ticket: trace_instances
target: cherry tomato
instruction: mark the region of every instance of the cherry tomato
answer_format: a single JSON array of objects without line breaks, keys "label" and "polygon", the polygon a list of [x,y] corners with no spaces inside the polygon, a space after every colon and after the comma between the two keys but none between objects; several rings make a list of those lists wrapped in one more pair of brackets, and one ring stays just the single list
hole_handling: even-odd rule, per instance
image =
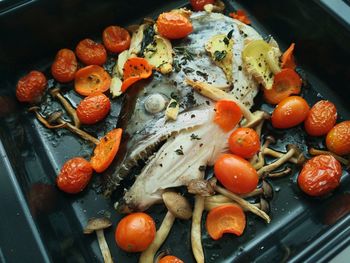
[{"label": "cherry tomato", "polygon": [[107,50],[114,53],[119,53],[129,48],[131,40],[129,32],[123,28],[122,28],[118,26],[108,26],[103,32],[102,39],[103,37],[103,42]]},{"label": "cherry tomato", "polygon": [[229,138],[229,148],[232,153],[244,158],[251,158],[259,151],[260,147],[260,140],[259,136],[256,131],[250,128],[239,128],[232,132],[232,133]]},{"label": "cherry tomato", "polygon": [[173,12],[162,13],[158,18],[156,23],[159,34],[166,38],[171,39],[178,39],[183,38],[189,35],[193,30],[192,24],[188,18],[178,12],[172,11]]},{"label": "cherry tomato", "polygon": [[65,83],[74,80],[75,75],[78,66],[76,57],[73,51],[69,49],[62,49],[60,50],[59,50],[51,67],[51,72],[54,79],[60,82]]},{"label": "cherry tomato", "polygon": [[145,250],[153,241],[156,233],[156,228],[154,220],[148,215],[145,213],[139,212],[130,214],[125,217],[118,223],[115,234],[115,239],[118,246],[122,249],[128,252],[141,252]]},{"label": "cherry tomato", "polygon": [[80,157],[75,157],[75,158],[68,160],[63,166],[56,180],[57,186],[63,191],[67,193],[77,193],[82,191],[90,181],[93,171],[92,167],[88,161]]},{"label": "cherry tomato", "polygon": [[79,104],[77,108],[77,115],[82,124],[94,124],[100,121],[106,117],[110,110],[111,106],[111,104],[109,98],[105,95],[101,93],[97,94],[93,94],[83,99]]},{"label": "cherry tomato", "polygon": [[252,165],[246,160],[237,155],[229,154],[222,154],[216,161],[214,167],[214,172],[216,177],[222,185],[230,191],[234,193],[241,194],[245,194],[250,192],[256,189],[259,179],[258,175],[256,171]]},{"label": "cherry tomato", "polygon": [[327,135],[326,140],[326,144],[328,149],[333,152],[339,155],[345,155],[350,153],[350,121],[343,121],[332,128]]},{"label": "cherry tomato", "polygon": [[313,158],[306,162],[298,177],[298,184],[302,191],[311,196],[321,196],[326,194],[330,192],[339,186],[340,180],[342,173],[342,169],[341,165],[333,156],[329,155],[320,155]]},{"label": "cherry tomato", "polygon": [[90,39],[85,39],[81,41],[77,45],[76,49],[76,53],[78,57],[84,64],[89,65],[102,65],[106,62],[107,58],[107,53],[105,48],[103,45],[96,42]]},{"label": "cherry tomato", "polygon": [[184,263],[183,261],[176,257],[171,255],[167,255],[167,256],[161,258],[158,263]]},{"label": "cherry tomato", "polygon": [[309,112],[305,121],[304,125],[307,133],[312,136],[320,136],[325,135],[332,129],[336,122],[337,116],[337,112],[336,108],[334,104],[330,102],[325,100],[321,100],[314,105]]},{"label": "cherry tomato", "polygon": [[102,67],[95,65],[91,65],[85,67],[78,70],[75,76],[75,91],[81,95],[86,96],[91,95],[95,93],[101,93],[105,92],[109,89],[111,82],[111,78],[107,71],[105,71]]},{"label": "cherry tomato", "polygon": [[32,71],[26,75],[19,80],[17,84],[16,91],[16,96],[19,101],[33,103],[39,101],[45,90],[47,84],[47,80],[44,74],[38,71]]},{"label": "cherry tomato", "polygon": [[276,128],[290,128],[298,125],[303,122],[306,118],[310,109],[306,101],[302,97],[296,96],[290,96],[280,102],[277,106],[272,114],[271,121],[272,119],[272,125]]},{"label": "cherry tomato", "polygon": [[208,4],[213,4],[214,2],[214,0],[190,0],[190,3],[194,11],[202,11],[204,10],[204,6]]}]

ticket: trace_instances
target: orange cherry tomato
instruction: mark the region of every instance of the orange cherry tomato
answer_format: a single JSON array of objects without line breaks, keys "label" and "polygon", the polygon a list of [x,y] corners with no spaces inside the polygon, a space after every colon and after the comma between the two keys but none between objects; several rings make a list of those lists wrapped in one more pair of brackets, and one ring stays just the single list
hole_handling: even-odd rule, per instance
[{"label": "orange cherry tomato", "polygon": [[246,160],[239,156],[232,154],[222,154],[216,161],[214,167],[214,172],[216,177],[221,184],[230,191],[237,194],[244,194],[248,193],[252,191],[257,187],[259,179],[257,172],[251,164]]},{"label": "orange cherry tomato", "polygon": [[65,83],[74,80],[75,75],[78,66],[76,57],[73,51],[69,49],[62,49],[60,50],[59,50],[51,67],[51,72],[54,79],[60,82]]},{"label": "orange cherry tomato", "polygon": [[223,130],[227,132],[233,129],[240,121],[243,115],[241,110],[240,108],[235,102],[226,100],[221,100],[216,103],[215,108],[215,113],[214,122],[220,126]]},{"label": "orange cherry tomato", "polygon": [[344,121],[340,123],[339,123],[332,128],[327,135],[326,140],[326,144],[328,149],[333,152],[339,155],[343,155],[350,154],[350,121]]},{"label": "orange cherry tomato", "polygon": [[125,251],[130,252],[141,252],[145,250],[153,241],[156,233],[156,228],[154,220],[148,215],[145,213],[139,212],[130,214],[125,217],[118,223],[115,234],[115,239],[118,246]]},{"label": "orange cherry tomato", "polygon": [[202,11],[204,10],[204,6],[208,4],[213,4],[214,2],[214,0],[190,0],[190,4],[191,4],[193,10],[196,11]]},{"label": "orange cherry tomato", "polygon": [[245,24],[250,25],[251,23],[251,22],[248,16],[244,10],[238,9],[240,10],[236,10],[238,11],[236,12],[229,13],[229,16],[240,21]]},{"label": "orange cherry tomato", "polygon": [[21,102],[27,102],[31,103],[38,102],[41,98],[45,90],[47,84],[47,80],[44,74],[38,71],[32,71],[20,79],[19,80],[16,87],[16,95],[17,99]]},{"label": "orange cherry tomato", "polygon": [[292,43],[288,49],[283,53],[281,60],[281,65],[283,69],[286,68],[295,69],[296,67],[296,66],[293,53],[294,52],[295,44],[296,43]]},{"label": "orange cherry tomato", "polygon": [[281,101],[277,106],[272,114],[271,118],[273,127],[278,128],[290,128],[298,125],[303,122],[306,118],[308,114],[310,108],[306,101],[302,97],[296,96],[291,96]]},{"label": "orange cherry tomato", "polygon": [[319,136],[326,135],[334,126],[336,122],[337,116],[337,112],[336,108],[334,104],[330,102],[325,100],[321,100],[314,105],[310,110],[304,123],[304,126],[307,133],[312,136]]},{"label": "orange cherry tomato", "polygon": [[182,260],[176,257],[171,255],[167,255],[167,256],[161,258],[158,263],[185,263]]},{"label": "orange cherry tomato", "polygon": [[108,51],[115,53],[119,53],[129,48],[130,46],[131,40],[129,32],[123,28],[122,28],[118,26],[110,26],[106,28],[105,29],[102,36],[104,45]]},{"label": "orange cherry tomato", "polygon": [[138,57],[132,57],[134,58],[129,58],[125,63],[123,69],[123,74],[124,78],[121,89],[123,93],[124,92],[133,84],[138,81],[142,79],[146,79],[152,75],[152,66],[148,63],[146,59]]},{"label": "orange cherry tomato", "polygon": [[76,111],[79,119],[81,123],[86,124],[94,124],[104,119],[110,111],[111,105],[110,101],[108,97],[102,93],[96,93],[98,94],[93,94],[83,99],[79,104]]},{"label": "orange cherry tomato", "polygon": [[72,194],[81,192],[86,186],[89,182],[91,178],[93,171],[92,167],[88,161],[80,157],[75,157],[75,158],[68,160],[63,166],[56,180],[57,185],[59,189],[67,193],[71,193]]},{"label": "orange cherry tomato", "polygon": [[91,65],[85,67],[78,70],[75,76],[75,91],[81,95],[88,96],[97,93],[101,93],[105,92],[109,89],[111,82],[111,78],[107,71],[105,71],[102,67],[95,65]]},{"label": "orange cherry tomato", "polygon": [[229,138],[229,148],[232,153],[237,155],[243,158],[251,158],[259,151],[260,147],[260,140],[259,136],[256,131],[250,128],[238,128],[234,131],[233,131]]},{"label": "orange cherry tomato", "polygon": [[107,58],[107,53],[105,47],[101,44],[94,41],[90,39],[85,39],[81,41],[77,45],[76,49],[76,53],[78,57],[84,64],[89,65],[102,65],[106,62]]},{"label": "orange cherry tomato", "polygon": [[240,206],[235,204],[228,204],[226,205],[218,206],[209,211],[206,221],[206,228],[208,232],[212,239],[217,240],[221,238],[224,233],[231,233],[240,236],[244,231],[246,224],[246,218],[244,212]]},{"label": "orange cherry tomato", "polygon": [[92,167],[96,172],[101,173],[107,169],[114,159],[119,149],[119,147],[122,135],[122,129],[120,128],[116,128],[118,129],[114,129],[106,134],[105,136],[100,139],[100,143],[98,144],[94,150],[93,156],[91,158],[90,163]]},{"label": "orange cherry tomato", "polygon": [[306,162],[298,177],[298,184],[302,191],[311,196],[321,196],[326,194],[330,192],[339,186],[340,180],[342,173],[342,168],[340,163],[333,156],[329,155],[320,155],[315,157],[314,157]]},{"label": "orange cherry tomato", "polygon": [[177,12],[174,11],[170,12],[162,13],[158,18],[156,23],[159,34],[166,38],[171,39],[178,39],[183,38],[189,35],[193,30],[192,24],[188,18]]}]

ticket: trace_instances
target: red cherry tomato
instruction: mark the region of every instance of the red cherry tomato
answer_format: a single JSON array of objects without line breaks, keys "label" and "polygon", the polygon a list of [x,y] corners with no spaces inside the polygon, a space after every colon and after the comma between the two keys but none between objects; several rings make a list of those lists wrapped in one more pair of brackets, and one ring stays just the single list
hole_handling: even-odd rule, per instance
[{"label": "red cherry tomato", "polygon": [[47,80],[44,74],[38,71],[31,71],[31,72],[20,79],[17,84],[16,91],[16,96],[19,101],[33,103],[39,101],[45,90],[47,84]]},{"label": "red cherry tomato", "polygon": [[102,93],[98,93],[100,94],[93,94],[83,99],[79,104],[77,108],[77,115],[82,124],[94,124],[104,119],[110,111],[111,105],[110,101],[108,97]]},{"label": "red cherry tomato", "polygon": [[305,118],[304,126],[307,133],[312,136],[320,136],[325,135],[332,129],[336,122],[337,116],[337,112],[336,108],[334,104],[330,102],[325,100],[321,100],[314,105],[309,112],[306,119]]},{"label": "red cherry tomato", "polygon": [[236,155],[230,154],[222,154],[216,161],[214,167],[214,172],[216,177],[222,185],[230,191],[234,193],[241,194],[245,194],[250,192],[256,189],[259,179],[258,175],[256,171],[252,165],[246,160]]},{"label": "red cherry tomato", "polygon": [[306,118],[310,109],[306,101],[302,97],[296,96],[290,96],[280,102],[277,106],[272,114],[271,121],[272,119],[272,125],[276,128],[290,128],[298,125],[303,122]]},{"label": "red cherry tomato", "polygon": [[167,255],[167,256],[161,258],[158,263],[184,263],[183,261],[176,257],[171,255]]},{"label": "red cherry tomato", "polygon": [[229,138],[229,148],[232,153],[242,157],[245,158],[251,158],[259,151],[260,147],[260,140],[259,136],[256,131],[250,128],[239,128],[232,132],[232,133]]},{"label": "red cherry tomato", "polygon": [[80,157],[76,157],[67,161],[63,166],[56,180],[58,188],[67,193],[78,193],[82,191],[90,181],[93,171],[92,167],[88,161]]},{"label": "red cherry tomato", "polygon": [[332,128],[327,135],[326,140],[326,144],[328,149],[333,152],[339,155],[343,155],[350,154],[350,121],[344,121],[340,123],[339,123]]},{"label": "red cherry tomato", "polygon": [[342,169],[341,165],[333,156],[329,155],[320,155],[313,158],[306,162],[298,177],[298,184],[302,191],[311,196],[321,196],[326,194],[330,192],[339,186],[340,180],[342,173]]},{"label": "red cherry tomato", "polygon": [[193,28],[189,18],[183,15],[178,12],[172,11],[173,12],[162,13],[158,18],[156,23],[159,34],[166,38],[171,39],[178,39],[183,38],[189,35],[193,30]]},{"label": "red cherry tomato", "polygon": [[213,4],[214,2],[214,0],[190,0],[190,3],[194,11],[202,11],[204,10],[204,6],[208,4]]},{"label": "red cherry tomato", "polygon": [[130,214],[125,217],[118,223],[115,234],[115,239],[118,246],[122,249],[128,252],[139,252],[143,251],[153,242],[156,232],[155,222],[150,216],[145,213],[138,212]]},{"label": "red cherry tomato", "polygon": [[64,83],[74,80],[75,75],[78,66],[76,57],[73,51],[68,49],[62,49],[60,50],[59,50],[53,63],[51,67],[51,72],[55,80]]},{"label": "red cherry tomato", "polygon": [[77,45],[76,49],[76,53],[79,59],[86,65],[102,65],[106,62],[107,58],[107,53],[105,48],[103,45],[96,42],[90,39],[85,39],[81,41]]},{"label": "red cherry tomato", "polygon": [[122,28],[118,26],[108,26],[103,32],[103,42],[107,50],[114,53],[119,53],[129,48],[131,40],[129,32],[123,28]]}]

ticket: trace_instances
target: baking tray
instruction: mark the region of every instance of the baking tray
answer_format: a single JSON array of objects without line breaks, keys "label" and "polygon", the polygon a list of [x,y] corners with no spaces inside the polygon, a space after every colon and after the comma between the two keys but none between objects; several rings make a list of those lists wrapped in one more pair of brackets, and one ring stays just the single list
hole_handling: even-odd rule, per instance
[{"label": "baking tray", "polygon": [[[161,11],[185,5],[186,1],[174,1],[150,0],[146,2],[134,0],[123,1],[107,0],[16,1],[4,0],[0,6],[0,154],[0,262],[102,262],[95,236],[84,236],[81,231],[88,219],[100,215],[110,215],[113,222],[113,229],[106,231],[106,237],[116,262],[137,262],[138,254],[128,254],[118,249],[114,241],[114,228],[120,217],[112,208],[113,203],[99,194],[99,181],[97,177],[82,194],[71,196],[58,191],[54,184],[57,173],[64,162],[75,156],[88,156],[91,152],[90,146],[66,132],[51,132],[42,127],[14,98],[17,79],[33,68],[49,73],[49,67],[58,49],[65,47],[74,48],[78,41],[87,37],[99,39],[103,29],[110,24],[126,25],[141,21],[142,17],[158,15]],[[294,168],[292,176],[271,181],[275,191],[271,206],[272,222],[268,225],[253,215],[248,215],[248,225],[242,237],[225,236],[219,241],[214,242],[204,233],[203,240],[207,262],[326,262],[350,243],[349,193],[350,189],[349,174],[344,172],[340,187],[331,195],[321,199],[313,199],[302,194],[295,183],[298,170]],[[276,1],[243,0],[239,1],[226,1],[228,11],[241,8],[247,11],[256,29],[264,36],[272,35],[284,49],[292,42],[296,43],[296,57],[300,73],[305,81],[304,95],[310,104],[324,97],[334,102],[338,107],[339,119],[350,119],[348,99],[350,95],[350,52],[348,48],[350,41],[349,23],[323,1],[304,1],[300,0]],[[194,262],[190,249],[189,222],[177,221],[163,247],[170,248],[172,253],[179,256],[187,263]],[[308,145],[319,146],[323,141],[306,137],[299,126],[284,132],[275,132],[266,124],[265,131],[273,134],[279,139],[276,148],[282,150],[287,143],[292,142]],[[111,114],[104,124],[88,130],[96,135],[101,135],[116,126],[121,104],[114,101]],[[150,211],[158,226],[166,211],[160,206],[155,206]],[[80,99],[69,90],[65,93],[74,105]],[[47,97],[48,110],[60,106]],[[266,111],[273,110],[267,105],[259,105]]]}]

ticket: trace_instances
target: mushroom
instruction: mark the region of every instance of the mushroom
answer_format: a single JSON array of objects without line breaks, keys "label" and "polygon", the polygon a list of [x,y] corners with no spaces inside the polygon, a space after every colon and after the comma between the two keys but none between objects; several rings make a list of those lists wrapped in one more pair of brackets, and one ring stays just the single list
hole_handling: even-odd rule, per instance
[{"label": "mushroom", "polygon": [[196,195],[205,196],[211,196],[215,194],[215,192],[212,186],[209,181],[205,180],[197,179],[192,179],[187,186],[187,188],[188,192]]},{"label": "mushroom", "polygon": [[163,95],[159,94],[160,93],[157,93],[149,95],[145,100],[144,105],[144,106],[147,112],[154,114],[164,110],[164,109],[166,105],[166,100]]},{"label": "mushroom", "polygon": [[36,116],[36,117],[46,128],[51,129],[64,128],[65,126],[65,124],[51,125],[39,112],[39,108],[38,106],[34,106],[28,109],[29,112],[34,112]]},{"label": "mushroom", "polygon": [[50,94],[53,95],[51,96],[58,99],[66,110],[67,112],[72,118],[75,126],[78,128],[80,127],[80,121],[74,108],[68,101],[60,92],[60,88],[57,87],[50,90]]},{"label": "mushroom", "polygon": [[109,248],[104,235],[104,230],[112,225],[112,222],[107,218],[104,217],[100,218],[90,218],[84,230],[84,234],[92,234],[90,233],[96,232],[97,237],[100,249],[105,263],[113,263],[113,262]]},{"label": "mushroom", "polygon": [[155,237],[153,241],[147,249],[141,253],[141,255],[139,259],[139,263],[153,263],[156,253],[161,246],[164,242],[168,235],[171,229],[176,218],[186,220],[190,219],[192,215],[192,211],[191,207],[186,198],[175,192],[167,191],[162,194],[163,201],[168,210],[159,229],[158,230]]},{"label": "mushroom", "polygon": [[280,155],[282,156],[274,162],[265,166],[264,166],[257,171],[259,176],[261,177],[262,176],[269,172],[270,172],[278,168],[283,164],[293,157],[297,159],[301,164],[301,161],[305,160],[305,159],[302,152],[301,152],[297,146],[290,144],[288,145],[287,146],[288,152],[284,154]]},{"label": "mushroom", "polygon": [[[266,147],[263,152],[265,156],[266,155],[271,156],[276,158],[280,158],[285,154]],[[300,164],[304,163],[305,159],[305,157],[303,154],[298,156],[299,158],[292,157],[287,161],[289,162],[300,165]]]},{"label": "mushroom", "polygon": [[259,124],[261,120],[268,118],[269,115],[263,111],[257,111],[253,113],[249,110],[249,108],[242,103],[231,94],[227,93],[224,91],[217,88],[213,85],[204,82],[196,81],[186,78],[185,82],[197,91],[204,96],[209,98],[215,101],[225,99],[233,101],[239,106],[245,119],[241,122],[243,127],[254,127]]},{"label": "mushroom", "polygon": [[312,147],[309,148],[309,153],[312,155],[323,155],[323,154],[327,155],[331,155],[345,166],[349,166],[350,162],[350,161],[332,152],[324,150],[316,149]]},{"label": "mushroom", "polygon": [[204,5],[204,10],[209,13],[214,12],[218,12],[222,13],[223,12],[225,8],[225,4],[220,0],[216,0],[213,4],[208,4]]},{"label": "mushroom", "polygon": [[287,167],[287,168],[283,170],[278,172],[268,173],[267,173],[265,177],[272,178],[282,177],[287,175],[293,170],[289,167]]},{"label": "mushroom", "polygon": [[247,198],[261,195],[262,196],[266,199],[271,199],[273,195],[273,190],[272,186],[266,181],[264,180],[263,179],[261,187],[256,189],[249,193],[248,194],[240,195],[243,198]]},{"label": "mushroom", "polygon": [[257,171],[265,165],[265,160],[264,155],[265,155],[264,151],[271,143],[273,144],[275,143],[275,139],[271,136],[267,136],[264,143],[261,147],[259,152],[257,156],[256,154],[250,161],[250,162]]},{"label": "mushroom", "polygon": [[205,262],[203,249],[201,241],[201,226],[202,216],[204,209],[204,197],[196,194],[195,198],[195,202],[192,220],[191,233],[191,243],[193,254],[195,258],[197,263],[203,263]]}]

